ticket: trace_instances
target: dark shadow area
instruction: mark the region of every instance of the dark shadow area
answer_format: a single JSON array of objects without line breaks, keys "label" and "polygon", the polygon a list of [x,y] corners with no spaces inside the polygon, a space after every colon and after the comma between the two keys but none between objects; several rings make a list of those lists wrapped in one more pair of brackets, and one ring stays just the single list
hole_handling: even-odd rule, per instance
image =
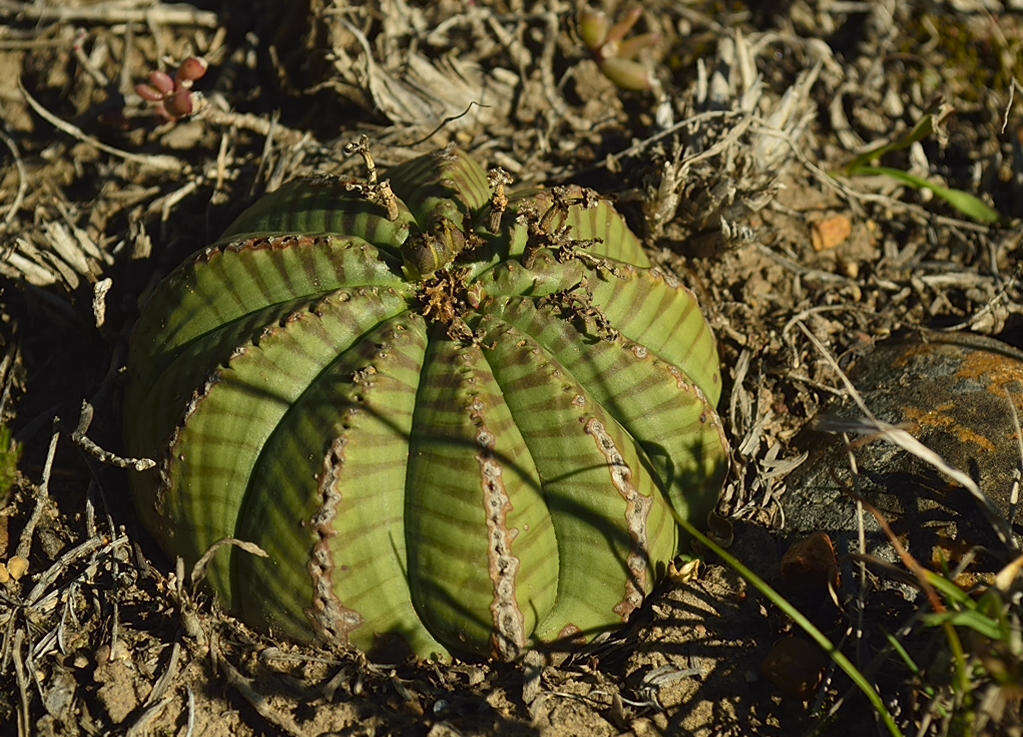
[{"label": "dark shadow area", "polygon": [[240,3],[233,0],[200,0],[193,5],[217,13],[221,26],[227,30],[227,45],[255,59],[255,67],[231,57],[220,69],[214,69],[209,84],[213,87],[232,91],[232,105],[240,112],[262,114],[279,114],[281,123],[289,127],[311,131],[320,141],[336,138],[344,128],[354,127],[359,123],[380,123],[385,121],[342,97],[328,84],[333,73],[329,46],[322,21],[315,19],[331,5],[321,0],[299,0],[295,2],[277,2],[273,0],[255,0],[250,3]]}]

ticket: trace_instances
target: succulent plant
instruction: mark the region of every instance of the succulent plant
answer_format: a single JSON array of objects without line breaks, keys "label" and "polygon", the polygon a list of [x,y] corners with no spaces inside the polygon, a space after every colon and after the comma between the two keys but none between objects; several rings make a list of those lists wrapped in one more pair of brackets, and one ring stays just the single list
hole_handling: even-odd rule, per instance
[{"label": "succulent plant", "polygon": [[642,14],[642,8],[637,6],[630,9],[622,19],[612,25],[607,15],[602,11],[587,7],[581,8],[578,18],[578,29],[582,40],[592,54],[603,74],[619,88],[627,90],[646,91],[654,88],[655,80],[650,69],[635,57],[644,49],[657,44],[661,36],[656,33],[643,34],[629,38],[625,38]]},{"label": "succulent plant", "polygon": [[163,71],[154,71],[149,74],[149,83],[140,83],[135,86],[136,93],[151,105],[154,112],[168,122],[175,122],[192,114],[194,107],[192,89],[194,82],[203,77],[207,70],[207,62],[201,57],[192,56],[185,59],[172,77]]},{"label": "succulent plant", "polygon": [[418,656],[489,655],[511,659],[528,646],[565,637],[585,639],[628,618],[676,552],[680,534],[669,510],[698,521],[717,501],[727,445],[714,407],[721,391],[715,341],[691,291],[650,264],[638,241],[608,202],[576,186],[509,194],[502,171],[485,172],[468,156],[450,148],[391,168],[387,180],[298,179],[265,196],[243,212],[218,242],[197,252],[150,291],[132,337],[124,423],[130,453],[157,458],[157,468],[133,476],[140,517],[168,552],[193,562],[224,537],[253,541],[269,554],[261,559],[235,547],[220,547],[207,568],[207,579],[228,609],[252,625],[302,641],[346,642],[370,650],[385,635],[400,635]]}]

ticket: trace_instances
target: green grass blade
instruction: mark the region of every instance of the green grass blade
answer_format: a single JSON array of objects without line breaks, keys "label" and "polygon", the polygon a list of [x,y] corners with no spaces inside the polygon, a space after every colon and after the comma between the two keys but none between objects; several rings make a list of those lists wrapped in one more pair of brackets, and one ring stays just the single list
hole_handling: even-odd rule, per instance
[{"label": "green grass blade", "polygon": [[884,633],[889,644],[895,651],[913,674],[919,677],[922,676],[922,671],[912,658],[908,652],[897,638],[886,630]]},{"label": "green grass blade", "polygon": [[999,640],[1003,638],[1004,634],[996,622],[975,611],[960,611],[956,612],[945,612],[938,614],[927,614],[923,616],[923,622],[930,626],[938,626],[948,623],[957,627],[965,627],[975,631],[988,639]]},{"label": "green grass blade", "polygon": [[676,521],[687,533],[707,547],[787,615],[823,649],[863,693],[881,718],[892,737],[902,737],[902,733],[878,693],[851,661],[815,626],[797,609],[767,583],[737,559],[722,548],[684,519],[676,515]]},{"label": "green grass blade", "polygon": [[0,506],[5,505],[7,500],[9,490],[16,480],[18,475],[17,466],[21,451],[21,446],[14,441],[10,428],[0,423]]},{"label": "green grass blade", "polygon": [[909,132],[892,142],[874,148],[855,157],[845,168],[845,173],[852,177],[856,169],[869,165],[871,161],[878,159],[886,154],[906,149],[914,143],[927,137],[933,132],[933,121],[932,116],[927,114]]},{"label": "green grass blade", "polygon": [[848,170],[849,176],[864,175],[881,175],[889,177],[916,189],[927,189],[965,215],[979,222],[990,224],[997,223],[1001,218],[1000,214],[978,198],[961,190],[949,189],[900,170],[888,167],[860,166]]},{"label": "green grass blade", "polygon": [[952,603],[964,606],[969,606],[974,603],[970,596],[952,581],[945,577],[931,571],[925,571],[927,582],[943,595],[946,601]]},{"label": "green grass blade", "polygon": [[933,118],[928,114],[923,117],[910,131],[892,142],[874,148],[857,156],[844,167],[842,171],[846,176],[871,175],[885,175],[915,189],[927,189],[965,215],[979,222],[987,224],[997,223],[1001,218],[999,213],[974,196],[960,190],[950,189],[898,169],[871,165],[871,162],[879,159],[887,154],[903,150],[934,133]]}]

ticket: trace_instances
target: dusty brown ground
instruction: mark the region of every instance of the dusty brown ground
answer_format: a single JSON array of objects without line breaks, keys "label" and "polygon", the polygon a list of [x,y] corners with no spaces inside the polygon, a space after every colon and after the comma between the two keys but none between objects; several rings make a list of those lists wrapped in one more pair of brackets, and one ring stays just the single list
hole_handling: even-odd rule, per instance
[{"label": "dusty brown ground", "polygon": [[[898,329],[959,327],[1023,346],[1018,260],[1023,238],[1023,6],[1016,0],[825,2],[647,2],[636,30],[662,34],[649,56],[659,90],[622,92],[602,75],[575,30],[577,3],[560,0],[329,2],[24,2],[0,0],[0,418],[23,449],[19,477],[0,505],[0,561],[26,557],[28,572],[0,584],[0,734],[255,735],[760,735],[880,733],[873,712],[839,672],[825,666],[823,683],[795,694],[766,678],[761,664],[793,625],[711,555],[693,578],[663,584],[626,630],[582,651],[531,658],[520,664],[371,664],[355,653],[301,650],[251,633],[219,613],[136,527],[125,476],[84,438],[117,453],[123,351],[141,291],[185,254],[210,241],[257,195],[296,174],[356,169],[341,147],[363,133],[383,166],[453,141],[525,182],[578,182],[613,197],[656,257],[694,285],[719,338],[727,388],[720,407],[733,443],[733,469],[720,510],[733,521],[717,530],[739,556],[777,582],[784,535],[785,474],[802,458],[797,434],[842,384],[807,332],[843,363]],[[913,609],[903,598],[844,585],[837,608],[822,596],[802,600],[804,608],[864,668],[907,734],[945,734],[956,729],[935,705],[947,691],[948,669],[933,631],[913,630],[905,639],[926,672],[917,679],[889,653],[871,661]],[[943,117],[941,131],[884,163],[977,195],[1004,216],[996,227],[973,222],[946,204],[882,177],[831,178],[854,154],[898,136],[930,111]],[[172,69],[190,53],[206,56],[210,70],[196,85],[195,114],[174,124],[157,119],[132,88],[156,68]],[[977,674],[976,733],[1019,733],[1018,702],[990,676]],[[812,228],[833,217],[849,236],[820,252],[812,245]],[[96,409],[91,425],[79,425],[83,400]],[[865,595],[861,630],[853,602]],[[796,659],[816,668],[813,652]]]}]

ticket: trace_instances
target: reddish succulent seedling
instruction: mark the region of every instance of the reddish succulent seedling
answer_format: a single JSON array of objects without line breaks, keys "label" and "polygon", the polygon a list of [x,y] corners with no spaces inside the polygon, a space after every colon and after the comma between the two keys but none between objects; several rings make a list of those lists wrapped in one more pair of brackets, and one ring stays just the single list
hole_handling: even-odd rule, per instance
[{"label": "reddish succulent seedling", "polygon": [[634,7],[620,20],[612,26],[605,12],[589,8],[580,11],[578,23],[581,38],[594,57],[603,74],[620,88],[632,90],[649,90],[653,87],[654,81],[650,70],[635,58],[643,48],[656,44],[661,36],[656,33],[641,34],[626,40],[625,37],[642,14],[641,7]]},{"label": "reddish succulent seedling", "polygon": [[139,96],[152,104],[154,111],[169,122],[174,122],[193,113],[192,84],[203,76],[208,68],[204,58],[192,56],[184,60],[175,73],[173,77],[161,71],[154,71],[149,76],[149,82],[136,85],[135,90]]}]

